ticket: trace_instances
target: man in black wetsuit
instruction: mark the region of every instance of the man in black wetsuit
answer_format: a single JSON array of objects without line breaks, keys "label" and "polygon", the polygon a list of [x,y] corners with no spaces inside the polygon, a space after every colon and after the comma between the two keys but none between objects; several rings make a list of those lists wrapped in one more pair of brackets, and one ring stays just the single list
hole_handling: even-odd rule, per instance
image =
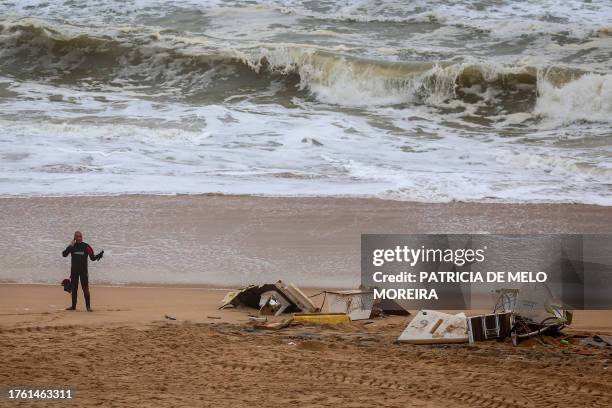
[{"label": "man in black wetsuit", "polygon": [[71,253],[71,273],[70,277],[71,281],[72,306],[65,310],[76,310],[78,283],[80,279],[85,299],[87,311],[91,312],[90,295],[88,283],[88,258],[93,261],[97,261],[103,257],[104,250],[95,256],[91,246],[84,242],[80,231],[74,232],[74,238],[66,249],[62,253],[63,257],[67,257]]}]

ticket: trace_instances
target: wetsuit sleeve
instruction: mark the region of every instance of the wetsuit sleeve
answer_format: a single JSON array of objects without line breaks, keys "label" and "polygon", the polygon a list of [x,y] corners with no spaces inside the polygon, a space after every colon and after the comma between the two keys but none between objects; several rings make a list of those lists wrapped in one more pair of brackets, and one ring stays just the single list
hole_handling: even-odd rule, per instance
[{"label": "wetsuit sleeve", "polygon": [[95,260],[96,260],[94,253],[94,252],[91,246],[87,245],[86,249],[87,253],[89,256],[90,260],[94,261]]},{"label": "wetsuit sleeve", "polygon": [[99,260],[101,257],[101,253],[97,255],[94,255],[94,252],[92,247],[88,245],[87,244],[86,250],[89,256],[90,260],[95,261]]},{"label": "wetsuit sleeve", "polygon": [[62,252],[62,256],[65,257],[66,257],[72,252],[73,246],[70,246],[70,245]]}]

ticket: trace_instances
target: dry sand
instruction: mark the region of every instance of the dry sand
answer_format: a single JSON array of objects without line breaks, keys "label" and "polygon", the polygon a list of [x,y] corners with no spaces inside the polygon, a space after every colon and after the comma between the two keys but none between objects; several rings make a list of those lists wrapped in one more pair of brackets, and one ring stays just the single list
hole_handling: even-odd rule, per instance
[{"label": "dry sand", "polygon": [[[217,310],[223,291],[205,288],[131,287],[92,287],[95,312],[56,310],[67,304],[69,296],[58,286],[36,285],[0,285],[0,388],[17,387],[73,388],[76,392],[75,406],[146,407],[191,407],[195,406],[244,407],[282,405],[317,407],[330,406],[449,407],[609,407],[612,403],[611,349],[561,344],[558,339],[545,338],[543,343],[531,340],[515,348],[508,342],[487,342],[474,345],[422,346],[394,343],[410,318],[401,317],[324,327],[296,325],[277,332],[254,330],[249,323],[246,310]],[[581,333],[587,329],[599,333],[612,333],[612,312],[583,311],[576,314],[574,327],[568,333]],[[65,406],[66,402],[38,402],[32,406]],[[0,406],[16,406],[20,404],[0,400]],[[176,322],[165,319],[166,314],[176,317]]]}]

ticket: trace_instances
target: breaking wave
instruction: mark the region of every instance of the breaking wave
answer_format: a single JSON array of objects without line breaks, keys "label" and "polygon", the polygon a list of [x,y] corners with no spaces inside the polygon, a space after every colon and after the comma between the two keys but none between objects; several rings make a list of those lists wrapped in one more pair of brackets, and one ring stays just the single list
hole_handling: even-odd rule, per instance
[{"label": "breaking wave", "polygon": [[197,102],[225,99],[238,93],[257,93],[274,85],[286,94],[305,93],[324,103],[353,107],[366,107],[410,104],[419,104],[457,110],[457,101],[462,103],[462,109],[483,117],[532,111],[537,117],[560,121],[609,121],[611,116],[612,84],[611,76],[584,72],[573,68],[503,65],[477,61],[427,63],[423,62],[392,62],[354,57],[343,51],[297,44],[247,44],[228,47],[210,38],[186,38],[171,32],[148,32],[118,28],[113,35],[93,35],[75,27],[54,27],[27,21],[0,24],[0,74],[20,79],[43,79],[64,84],[76,84],[96,89],[125,88],[148,95],[177,97]]},{"label": "breaking wave", "polygon": [[535,109],[535,113],[546,118],[554,124],[567,124],[579,121],[602,122],[612,122],[612,74],[602,75],[586,74],[575,80],[558,87],[544,80],[538,82],[539,97]]}]

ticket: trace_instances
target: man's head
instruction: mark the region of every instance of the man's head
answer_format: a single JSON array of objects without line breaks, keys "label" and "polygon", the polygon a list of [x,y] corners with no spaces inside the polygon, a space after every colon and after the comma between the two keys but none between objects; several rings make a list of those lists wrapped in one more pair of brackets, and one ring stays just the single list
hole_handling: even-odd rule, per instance
[{"label": "man's head", "polygon": [[80,243],[81,243],[83,239],[82,234],[80,231],[75,231],[74,236],[74,238],[75,242]]}]

